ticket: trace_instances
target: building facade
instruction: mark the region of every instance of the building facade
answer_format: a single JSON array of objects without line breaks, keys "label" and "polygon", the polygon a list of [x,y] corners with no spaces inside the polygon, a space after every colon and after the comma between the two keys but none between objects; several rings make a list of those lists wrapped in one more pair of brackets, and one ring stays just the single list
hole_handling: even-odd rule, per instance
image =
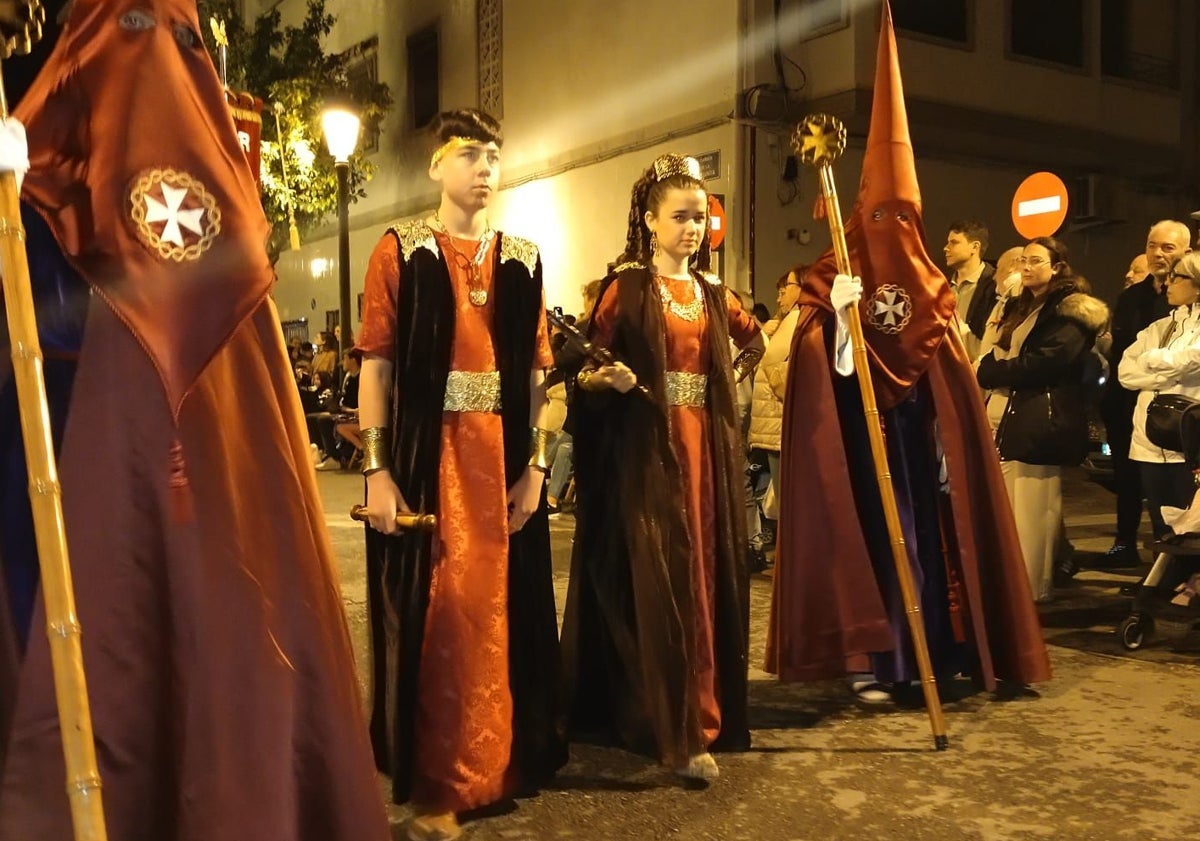
[{"label": "building facade", "polygon": [[[543,254],[548,304],[578,311],[583,284],[600,276],[624,245],[631,183],[656,155],[669,150],[701,156],[726,212],[727,231],[718,267],[728,285],[771,304],[776,280],[792,266],[813,261],[828,244],[827,228],[812,218],[817,181],[791,158],[790,135],[798,118],[817,111],[841,117],[850,132],[850,146],[836,174],[846,208],[855,196],[870,108],[879,20],[879,0],[638,0],[329,0],[337,21],[329,47],[338,51],[367,47],[373,71],[391,86],[396,103],[371,156],[379,171],[351,212],[351,275],[358,292],[372,246],[389,223],[427,213],[438,197],[426,174],[429,146],[419,128],[429,114],[451,107],[479,106],[503,119],[506,140],[493,225],[537,241]],[[1062,232],[1077,268],[1111,299],[1149,224],[1162,217],[1185,218],[1197,203],[1197,8],[1183,0],[892,0],[930,248],[937,259],[952,219],[979,218],[992,230],[991,257],[1020,240],[1010,221],[1012,194],[1024,176],[1042,169],[1054,171],[1071,187],[1071,208]],[[303,248],[280,258],[275,296],[283,317],[322,325],[337,306],[335,229],[331,226],[309,235]],[[247,15],[277,5],[287,22],[302,18],[305,0],[245,0]]]}]

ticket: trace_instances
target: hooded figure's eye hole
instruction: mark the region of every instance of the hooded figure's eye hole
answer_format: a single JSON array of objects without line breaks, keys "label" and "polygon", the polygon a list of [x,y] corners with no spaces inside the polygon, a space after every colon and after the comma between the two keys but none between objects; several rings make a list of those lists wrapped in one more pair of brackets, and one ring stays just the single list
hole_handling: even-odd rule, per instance
[{"label": "hooded figure's eye hole", "polygon": [[146,31],[156,27],[156,20],[153,14],[149,10],[140,8],[128,11],[122,14],[119,19],[119,25],[123,28],[130,31]]},{"label": "hooded figure's eye hole", "polygon": [[176,24],[173,28],[175,37],[178,43],[185,48],[190,49],[194,49],[198,47],[200,43],[200,39],[190,27],[184,24]]}]

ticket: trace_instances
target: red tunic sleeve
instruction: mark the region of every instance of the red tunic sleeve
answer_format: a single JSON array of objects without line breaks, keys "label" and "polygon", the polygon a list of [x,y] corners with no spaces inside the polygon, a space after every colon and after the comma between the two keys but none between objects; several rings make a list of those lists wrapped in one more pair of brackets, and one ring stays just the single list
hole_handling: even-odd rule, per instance
[{"label": "red tunic sleeve", "polygon": [[592,341],[604,348],[610,348],[612,343],[619,313],[618,306],[618,281],[614,281],[608,285],[599,301],[595,306],[591,316],[591,337]]},{"label": "red tunic sleeve", "polygon": [[385,234],[377,244],[369,260],[364,285],[363,308],[363,322],[356,347],[365,354],[382,358],[388,361],[394,361],[396,334],[397,306],[400,277],[400,265],[397,238],[389,232]]},{"label": "red tunic sleeve", "polygon": [[737,295],[726,287],[726,297],[728,309],[728,324],[730,337],[739,349],[744,347],[761,333],[761,328],[751,314],[744,310]]},{"label": "red tunic sleeve", "polygon": [[541,311],[539,316],[535,349],[532,367],[535,370],[545,370],[553,367],[554,363],[553,352],[550,345],[548,325],[546,317],[545,297],[543,292]]}]

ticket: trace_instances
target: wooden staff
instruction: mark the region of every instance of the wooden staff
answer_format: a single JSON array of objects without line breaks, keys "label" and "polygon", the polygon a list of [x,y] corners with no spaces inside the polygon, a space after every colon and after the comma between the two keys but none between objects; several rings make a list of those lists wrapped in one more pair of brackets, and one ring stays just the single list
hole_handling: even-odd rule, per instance
[{"label": "wooden staff", "polygon": [[[886,445],[872,381],[859,309],[856,305],[846,310],[856,372],[862,398],[878,486],[883,504],[893,557],[920,675],[936,749],[948,749],[945,721],[931,664],[922,617],[904,538],[887,456]],[[792,138],[793,147],[804,162],[817,168],[838,271],[841,275],[853,275],[833,172],[833,164],[845,150],[846,131],[842,123],[832,116],[818,114],[806,117],[798,126]]]},{"label": "wooden staff", "polygon": [[[397,527],[403,530],[433,533],[437,528],[437,516],[432,514],[397,513],[395,520]],[[350,513],[351,519],[364,523],[369,521],[366,505],[354,505]]]},{"label": "wooden staff", "polygon": [[[105,841],[107,837],[82,654],[79,620],[76,614],[42,364],[16,178],[12,170],[0,172],[0,266],[28,477],[56,697],[67,776],[67,789],[76,841]],[[40,33],[45,13],[38,1],[17,4],[18,23],[24,34],[12,35],[11,21],[1,9],[6,36],[0,48],[0,61],[15,54],[26,54]],[[8,108],[0,72],[0,118],[8,119]]]}]

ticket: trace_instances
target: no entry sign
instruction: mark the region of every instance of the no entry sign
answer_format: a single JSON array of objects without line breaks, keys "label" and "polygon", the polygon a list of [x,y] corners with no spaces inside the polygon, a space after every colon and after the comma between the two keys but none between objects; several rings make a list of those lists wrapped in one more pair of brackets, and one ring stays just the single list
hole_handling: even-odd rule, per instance
[{"label": "no entry sign", "polygon": [[1019,234],[1027,239],[1054,235],[1062,225],[1066,218],[1068,207],[1067,189],[1063,181],[1053,173],[1043,171],[1031,175],[1022,182],[1014,194],[1012,205],[1012,221]]}]

